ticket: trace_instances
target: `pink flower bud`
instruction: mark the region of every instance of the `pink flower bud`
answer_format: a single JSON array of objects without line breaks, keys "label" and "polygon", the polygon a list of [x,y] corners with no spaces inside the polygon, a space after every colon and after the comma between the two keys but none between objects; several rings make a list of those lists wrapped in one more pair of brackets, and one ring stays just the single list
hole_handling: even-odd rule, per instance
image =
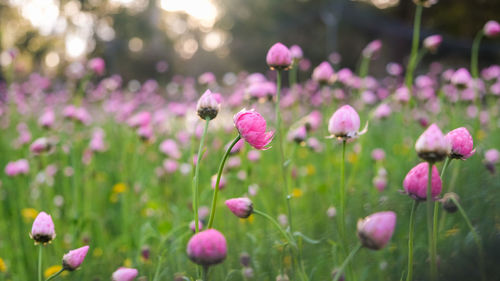
[{"label": "pink flower bud", "polygon": [[48,152],[50,150],[51,146],[47,138],[37,138],[30,146],[30,151],[36,155],[40,154],[44,152]]},{"label": "pink flower bud", "polygon": [[500,35],[500,25],[497,21],[489,20],[485,25],[483,31],[485,35],[486,36],[491,38],[492,37],[498,37],[496,36]]},{"label": "pink flower bud", "polygon": [[317,82],[327,84],[332,83],[335,77],[334,76],[334,71],[330,64],[328,62],[324,61],[315,68],[312,75],[312,79]]},{"label": "pink flower bud", "polygon": [[248,160],[252,162],[256,162],[259,161],[261,156],[260,151],[256,150],[252,150],[248,152],[247,155]]},{"label": "pink flower bud", "polygon": [[464,68],[459,68],[451,77],[451,81],[457,88],[462,89],[466,88],[471,83],[472,79],[470,74],[468,70]]},{"label": "pink flower bud", "polygon": [[35,219],[33,223],[31,232],[30,237],[35,240],[35,244],[41,243],[44,244],[49,243],[56,237],[54,225],[51,216],[44,212],[40,212]]},{"label": "pink flower bud", "polygon": [[288,138],[290,140],[295,142],[299,144],[305,141],[305,140],[307,136],[307,131],[305,126],[301,126],[293,130],[289,131]]},{"label": "pink flower bud", "polygon": [[242,138],[255,148],[261,150],[265,150],[270,147],[267,147],[272,140],[274,132],[266,132],[266,127],[267,125],[265,119],[257,112],[253,110],[248,110],[244,109],[238,113],[234,117],[234,123]]},{"label": "pink flower bud", "polygon": [[131,281],[135,279],[138,274],[138,273],[137,269],[132,268],[120,267],[112,274],[112,280],[115,281]]},{"label": "pink flower bud", "polygon": [[46,128],[50,128],[53,126],[55,119],[55,114],[53,110],[49,109],[42,114],[38,120],[38,124],[43,127]]},{"label": "pink flower bud", "polygon": [[292,45],[290,48],[290,52],[293,60],[299,60],[303,58],[303,52],[300,46],[296,45]]},{"label": "pink flower bud", "polygon": [[[410,170],[406,176],[403,182],[403,186],[406,193],[411,197],[416,200],[420,200],[425,201],[427,198],[428,170],[429,164],[426,162],[422,162]],[[434,165],[432,168],[431,189],[431,193],[432,199],[436,198],[441,192],[442,186],[442,182],[437,169]]]},{"label": "pink flower bud", "polygon": [[416,151],[419,157],[427,161],[434,162],[441,161],[451,153],[451,147],[449,141],[445,138],[443,134],[439,128],[436,124],[431,124],[427,129],[417,140],[415,146]]},{"label": "pink flower bud", "polygon": [[104,74],[105,68],[106,67],[104,59],[98,57],[91,59],[88,63],[88,68],[96,74],[100,76]]},{"label": "pink flower bud", "polygon": [[345,139],[354,138],[359,134],[360,123],[360,119],[358,114],[355,109],[348,105],[344,105],[335,112],[332,116],[329,121],[328,130],[330,134],[334,137],[341,139]]},{"label": "pink flower bud", "polygon": [[89,248],[89,246],[83,246],[83,247],[73,250],[69,251],[68,253],[63,256],[63,267],[65,270],[72,271],[76,270],[81,265],[85,258]]},{"label": "pink flower bud", "polygon": [[490,149],[485,152],[485,160],[487,163],[496,164],[499,162],[500,158],[500,152],[496,149]]},{"label": "pink flower bud", "polygon": [[200,118],[206,120],[208,119],[213,120],[217,115],[219,111],[221,106],[220,104],[210,90],[206,90],[204,94],[202,95],[198,101],[197,106],[197,113]]},{"label": "pink flower bud", "polygon": [[217,264],[222,262],[226,258],[227,252],[227,245],[226,240],[222,233],[214,229],[207,229],[209,230],[202,231],[192,236],[187,245],[187,253],[189,258],[195,263],[204,266],[208,266]]},{"label": "pink flower bud", "polygon": [[160,144],[160,151],[170,157],[174,159],[178,159],[182,156],[181,152],[178,147],[177,143],[172,139],[167,139]]},{"label": "pink flower bud", "polygon": [[363,246],[370,249],[377,250],[381,249],[387,245],[393,234],[395,228],[396,220],[396,214],[391,211],[381,212],[375,213],[363,219],[358,220],[357,226],[358,236]]},{"label": "pink flower bud", "polygon": [[[189,227],[192,232],[195,232],[196,230],[196,224],[194,220],[190,222]],[[201,230],[203,227],[203,223],[200,218],[198,221],[198,230]]]},{"label": "pink flower bud", "polygon": [[433,53],[437,51],[438,48],[442,42],[442,36],[440,35],[433,35],[424,39],[423,44],[425,48],[429,51]]},{"label": "pink flower bud", "polygon": [[152,117],[150,112],[146,111],[142,111],[134,115],[128,119],[127,124],[131,127],[135,128],[144,126],[148,126],[151,122]]},{"label": "pink flower bud", "polygon": [[363,49],[362,54],[364,57],[369,58],[374,58],[380,51],[382,47],[382,43],[381,40],[375,40],[371,42]]},{"label": "pink flower bud", "polygon": [[225,201],[226,206],[230,209],[230,211],[238,217],[241,218],[247,218],[252,214],[253,210],[253,204],[251,200],[248,198],[242,197],[240,198],[236,198],[230,199]]},{"label": "pink flower bud", "polygon": [[286,46],[281,43],[275,43],[269,50],[266,57],[266,61],[269,67],[272,69],[284,70],[289,69],[292,63],[292,56],[290,51]]},{"label": "pink flower bud", "polygon": [[384,150],[380,148],[373,149],[371,155],[373,160],[377,161],[381,161],[381,160],[385,159],[385,155],[386,155]]},{"label": "pink flower bud", "polygon": [[395,91],[395,99],[399,102],[405,104],[410,100],[410,93],[407,87],[403,86],[402,86]]},{"label": "pink flower bud", "polygon": [[473,141],[472,137],[466,128],[461,127],[451,131],[445,136],[448,141],[451,145],[451,152],[450,157],[456,159],[461,159],[465,160],[471,156],[475,153],[475,149],[473,149]]}]

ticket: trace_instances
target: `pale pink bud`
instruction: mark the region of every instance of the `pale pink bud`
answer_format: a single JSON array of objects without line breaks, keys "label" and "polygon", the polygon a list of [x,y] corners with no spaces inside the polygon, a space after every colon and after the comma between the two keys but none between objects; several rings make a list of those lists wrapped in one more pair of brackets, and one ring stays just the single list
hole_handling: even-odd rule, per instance
[{"label": "pale pink bud", "polygon": [[363,219],[358,220],[357,226],[358,236],[363,246],[370,249],[377,250],[381,249],[387,245],[393,234],[395,228],[396,220],[396,214],[391,211],[381,212],[375,213]]},{"label": "pale pink bud", "polygon": [[301,126],[291,131],[290,131],[288,135],[288,139],[293,141],[299,144],[305,141],[305,140],[307,136],[307,131],[305,126]]},{"label": "pale pink bud", "polygon": [[439,128],[436,124],[431,124],[417,140],[415,146],[416,151],[419,157],[427,161],[432,162],[442,161],[446,157],[451,153],[451,147],[449,141],[445,138],[443,134]]},{"label": "pale pink bud", "polygon": [[203,85],[206,85],[211,84],[216,82],[216,76],[211,72],[206,72],[202,74],[198,77],[198,82]]},{"label": "pale pink bud", "polygon": [[371,42],[363,49],[362,54],[364,57],[369,58],[374,58],[380,51],[382,47],[382,43],[381,40],[375,40]]},{"label": "pale pink bud", "polygon": [[358,114],[355,109],[348,105],[344,105],[335,112],[332,116],[329,121],[328,128],[329,133],[334,137],[344,139],[355,138],[359,133],[360,123],[360,119]]},{"label": "pale pink bud", "polygon": [[[226,187],[227,183],[227,181],[226,179],[222,174],[219,183],[219,190],[224,189]],[[215,189],[216,185],[217,178],[217,174],[216,174],[211,177],[211,185],[212,189]]]},{"label": "pale pink bud", "polygon": [[133,268],[119,267],[112,275],[112,280],[115,281],[131,281],[135,279],[138,274],[138,270]]},{"label": "pale pink bud", "polygon": [[387,178],[383,176],[377,176],[373,179],[373,183],[376,189],[380,192],[384,191],[387,186]]},{"label": "pale pink bud", "polygon": [[305,126],[307,130],[308,131],[312,131],[316,130],[321,126],[322,120],[322,115],[320,111],[316,110],[314,111],[313,111],[308,115],[306,117]]},{"label": "pale pink bud", "polygon": [[390,106],[386,103],[383,103],[378,106],[377,107],[374,112],[374,117],[378,119],[383,119],[389,117],[392,112],[392,110]]},{"label": "pale pink bud", "polygon": [[36,155],[40,154],[44,152],[48,152],[50,150],[51,146],[47,138],[43,138],[43,137],[35,140],[30,146],[30,151]]},{"label": "pale pink bud", "polygon": [[260,160],[261,155],[260,151],[256,150],[252,150],[248,152],[247,155],[248,160],[252,162],[256,162]]},{"label": "pale pink bud", "polygon": [[433,35],[424,39],[423,44],[426,49],[431,52],[435,53],[442,42],[442,36],[440,35]]},{"label": "pale pink bud", "polygon": [[[190,222],[189,227],[192,232],[195,232],[196,230],[196,224],[194,220]],[[203,224],[200,218],[198,221],[198,230],[201,230],[203,228]]]},{"label": "pale pink bud", "polygon": [[466,128],[461,127],[451,131],[445,136],[451,145],[451,152],[450,157],[456,159],[461,159],[465,160],[471,156],[475,153],[475,149],[473,147],[473,141],[472,137]]},{"label": "pale pink bud", "polygon": [[468,70],[464,68],[460,68],[452,75],[451,80],[452,84],[453,84],[458,88],[463,89],[467,87],[471,83],[472,79],[470,74]]},{"label": "pale pink bud", "polygon": [[135,128],[144,126],[148,126],[150,123],[152,118],[151,113],[146,111],[142,111],[134,115],[128,119],[127,124],[132,127]]},{"label": "pale pink bud", "polygon": [[88,63],[88,68],[96,74],[100,76],[104,74],[105,68],[106,67],[104,59],[98,57],[91,59]]},{"label": "pale pink bud", "polygon": [[187,245],[187,253],[189,258],[195,263],[204,266],[208,266],[217,264],[222,262],[226,258],[227,252],[227,245],[226,240],[223,234],[218,231],[214,229],[207,229],[209,230],[202,231],[192,236]]},{"label": "pale pink bud", "polygon": [[30,237],[34,240],[36,244],[40,243],[44,244],[49,243],[56,237],[54,225],[51,216],[44,212],[40,212],[35,219],[33,223],[31,232]]},{"label": "pale pink bud", "polygon": [[372,150],[371,156],[373,160],[378,161],[384,160],[386,155],[384,150],[380,148],[375,148],[377,149]]},{"label": "pale pink bud", "polygon": [[178,167],[179,166],[177,161],[175,160],[169,159],[165,159],[163,163],[163,167],[168,174],[171,174],[177,171]]},{"label": "pale pink bud", "polygon": [[315,68],[312,75],[312,79],[320,83],[324,83],[327,84],[333,82],[334,78],[334,71],[330,64],[328,62],[324,61]]},{"label": "pale pink bud", "polygon": [[492,37],[498,37],[496,36],[500,35],[500,25],[497,21],[489,20],[485,25],[483,31],[486,36],[491,38]]},{"label": "pale pink bud", "polygon": [[182,156],[181,152],[178,147],[177,143],[172,139],[167,139],[161,143],[160,146],[160,151],[170,157],[174,159],[178,159]]},{"label": "pale pink bud", "polygon": [[496,164],[499,162],[500,158],[500,152],[496,149],[490,149],[485,152],[485,160],[487,163]]},{"label": "pale pink bud", "polygon": [[289,50],[290,50],[291,55],[293,60],[299,60],[303,58],[303,52],[300,46],[296,45],[292,45]]},{"label": "pale pink bud", "polygon": [[408,103],[408,102],[410,99],[410,93],[407,87],[403,86],[402,86],[395,91],[395,98],[398,102],[403,103]]},{"label": "pale pink bud", "polygon": [[290,51],[286,46],[281,43],[275,43],[269,50],[266,57],[266,61],[268,65],[271,69],[276,69],[280,70],[285,69],[283,70],[289,69],[292,63],[292,56]]},{"label": "pale pink bud", "polygon": [[[406,176],[403,182],[403,186],[406,193],[411,197],[416,200],[420,200],[425,201],[427,198],[428,170],[429,164],[426,162],[422,162],[410,170]],[[432,170],[431,185],[431,193],[432,199],[436,198],[441,192],[442,188],[442,182],[437,169],[433,164]]]},{"label": "pale pink bud", "polygon": [[197,106],[197,113],[200,118],[206,120],[208,119],[213,120],[217,115],[219,111],[221,106],[220,104],[210,90],[206,90],[204,94],[202,95],[198,101]]},{"label": "pale pink bud", "polygon": [[242,197],[240,198],[233,198],[225,201],[226,206],[228,207],[233,214],[240,218],[247,218],[252,214],[253,210],[253,205],[252,201],[248,198]]},{"label": "pale pink bud", "polygon": [[83,246],[83,247],[73,250],[69,251],[68,253],[63,256],[63,267],[65,270],[72,271],[76,270],[81,265],[85,258],[89,248],[89,246]]},{"label": "pale pink bud", "polygon": [[253,110],[248,110],[244,109],[238,113],[234,117],[234,123],[242,138],[255,148],[261,150],[265,150],[270,147],[267,147],[272,140],[274,132],[266,132],[267,125],[265,119],[257,112]]},{"label": "pale pink bud", "polygon": [[45,128],[49,128],[53,126],[55,119],[55,114],[53,110],[49,109],[42,114],[38,120],[38,124],[43,127]]}]

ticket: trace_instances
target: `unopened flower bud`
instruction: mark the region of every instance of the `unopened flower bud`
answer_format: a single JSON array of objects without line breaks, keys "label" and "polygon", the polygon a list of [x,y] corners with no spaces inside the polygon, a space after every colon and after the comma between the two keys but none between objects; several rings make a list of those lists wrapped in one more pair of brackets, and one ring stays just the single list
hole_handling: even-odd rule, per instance
[{"label": "unopened flower bud", "polygon": [[459,200],[459,196],[455,193],[451,192],[447,192],[449,193],[444,194],[443,198],[440,200],[442,204],[444,210],[448,212],[449,213],[453,213],[457,211],[458,209],[457,205],[456,205],[454,200],[458,201]]},{"label": "unopened flower bud", "polygon": [[73,271],[77,269],[81,265],[85,258],[89,248],[89,246],[83,246],[83,247],[73,250],[69,251],[68,253],[63,256],[63,266],[64,270],[71,271]]},{"label": "unopened flower bud", "polygon": [[209,119],[212,120],[217,116],[220,109],[220,104],[217,100],[214,94],[209,90],[207,90],[200,98],[198,101],[197,106],[197,113],[200,118],[205,120]]},{"label": "unopened flower bud", "polygon": [[251,200],[248,198],[242,197],[240,198],[236,198],[230,199],[225,201],[226,206],[230,209],[230,211],[238,217],[241,218],[247,218],[252,214],[253,210],[253,204]]}]

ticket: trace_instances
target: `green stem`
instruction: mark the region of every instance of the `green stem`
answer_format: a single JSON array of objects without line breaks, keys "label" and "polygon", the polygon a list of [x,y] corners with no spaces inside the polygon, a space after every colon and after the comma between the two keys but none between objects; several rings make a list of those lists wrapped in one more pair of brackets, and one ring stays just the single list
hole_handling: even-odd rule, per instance
[{"label": "green stem", "polygon": [[203,266],[202,275],[202,281],[208,281],[208,275],[209,267],[207,266]]},{"label": "green stem", "polygon": [[[484,32],[482,28],[476,35],[474,39],[471,51],[471,69],[470,69],[472,77],[474,81],[474,89],[476,97],[476,105],[478,110],[480,110],[481,102],[480,94],[478,90],[478,85],[475,84],[477,81],[479,77],[478,61],[479,51],[480,44],[483,36],[484,36]],[[480,114],[476,114],[478,115],[477,122],[477,127],[479,130],[480,126],[480,120],[479,118]]]},{"label": "green stem", "polygon": [[433,233],[433,202],[431,190],[432,170],[434,162],[428,162],[428,172],[427,195],[427,219],[429,244],[428,247],[430,259],[430,280],[435,281],[437,276],[436,259],[435,243]]},{"label": "green stem", "polygon": [[297,76],[298,60],[294,60],[292,64],[292,66],[289,72],[289,79],[290,87],[291,87],[297,83]]},{"label": "green stem", "polygon": [[57,272],[52,275],[47,279],[45,280],[48,281],[54,279],[59,275],[65,270],[64,267],[62,268]]},{"label": "green stem", "polygon": [[406,86],[411,94],[412,92],[413,78],[413,74],[416,67],[419,46],[420,34],[420,29],[423,6],[417,4],[415,13],[413,29],[412,47],[411,51],[410,58],[406,74],[405,81]]},{"label": "green stem", "polygon": [[371,58],[369,57],[362,56],[362,58],[359,70],[359,76],[360,78],[364,78],[367,76],[369,68]]},{"label": "green stem", "polygon": [[42,260],[43,256],[42,255],[43,250],[43,246],[41,243],[39,246],[38,264],[38,281],[42,281],[43,280],[42,273]]},{"label": "green stem", "polygon": [[162,262],[162,255],[160,255],[159,258],[157,266],[155,272],[153,279],[153,281],[157,281],[159,276],[161,264]]},{"label": "green stem", "polygon": [[347,258],[346,258],[341,266],[337,272],[333,281],[338,281],[344,270],[344,269],[346,266],[358,251],[361,249],[362,245],[360,244],[358,244],[351,252]]},{"label": "green stem", "polygon": [[210,215],[208,225],[207,229],[208,228],[212,228],[213,223],[215,215],[215,212],[217,200],[217,196],[219,191],[219,187],[220,181],[225,163],[230,153],[230,152],[236,143],[241,139],[241,135],[237,134],[239,135],[235,138],[226,151],[219,166],[218,171],[215,188],[214,189]]},{"label": "green stem", "polygon": [[447,167],[448,167],[451,162],[452,158],[448,157],[447,157],[443,165],[440,176],[441,180],[443,180],[443,177]]},{"label": "green stem", "polygon": [[200,142],[197,157],[197,161],[195,167],[195,173],[193,183],[193,207],[194,211],[195,231],[196,233],[199,232],[199,217],[198,213],[199,203],[199,170],[201,159],[203,153],[202,151],[204,143],[205,136],[207,132],[210,120],[210,118],[207,118],[205,124],[202,136]]},{"label": "green stem", "polygon": [[289,244],[295,247],[296,247],[295,241],[294,240],[289,233],[285,232],[282,227],[281,227],[277,221],[267,214],[261,211],[254,209],[253,212],[254,213],[263,217],[273,224],[280,232],[282,234]]},{"label": "green stem", "polygon": [[275,120],[276,120],[278,144],[280,153],[280,164],[282,173],[283,181],[283,189],[284,189],[287,208],[288,213],[288,217],[290,232],[292,232],[292,214],[290,201],[291,197],[291,193],[289,189],[287,175],[287,170],[285,166],[285,159],[283,139],[282,124],[280,109],[280,104],[281,82],[282,78],[281,77],[281,72],[279,69],[277,72],[277,90],[276,94],[275,115]]},{"label": "green stem", "polygon": [[455,204],[458,208],[461,214],[473,235],[475,241],[478,248],[479,256],[480,260],[479,263],[481,278],[481,280],[485,281],[486,277],[484,269],[484,262],[485,262],[483,249],[482,245],[481,238],[476,230],[471,223],[466,213],[461,205],[458,200],[454,197],[450,197],[451,199]]},{"label": "green stem", "polygon": [[345,243],[345,189],[345,158],[346,144],[346,140],[344,140],[342,144],[342,155],[340,173],[340,178],[341,176],[340,183],[339,194],[340,206],[339,227],[339,231],[341,236],[341,240]]},{"label": "green stem", "polygon": [[416,200],[413,201],[411,212],[410,215],[409,233],[408,244],[408,268],[406,281],[411,281],[413,277],[413,255],[414,237],[415,219],[415,215],[419,202]]}]

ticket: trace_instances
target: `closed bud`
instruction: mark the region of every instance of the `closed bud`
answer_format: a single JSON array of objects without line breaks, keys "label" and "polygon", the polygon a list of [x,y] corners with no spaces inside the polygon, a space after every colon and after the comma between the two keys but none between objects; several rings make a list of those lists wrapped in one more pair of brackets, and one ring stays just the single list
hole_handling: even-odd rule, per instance
[{"label": "closed bud", "polygon": [[381,212],[375,213],[363,219],[360,219],[357,224],[358,236],[363,246],[370,249],[377,250],[382,249],[388,243],[391,238],[393,234],[396,222],[396,214],[390,210],[385,212]]},{"label": "closed bud", "polygon": [[63,266],[64,270],[71,271],[73,271],[80,267],[85,258],[89,248],[89,246],[83,246],[83,247],[73,250],[69,251],[68,253],[63,256]]},{"label": "closed bud", "polygon": [[227,243],[225,238],[223,234],[218,231],[214,229],[207,229],[209,230],[202,231],[194,235],[189,241],[187,247],[187,253],[189,258],[195,263],[204,266],[208,266],[217,264],[222,262],[226,258],[227,252]]},{"label": "closed bud", "polygon": [[266,61],[268,65],[271,69],[285,70],[289,69],[292,63],[292,56],[290,51],[286,46],[281,43],[275,43],[269,50],[266,57]]},{"label": "closed bud", "polygon": [[44,244],[49,243],[56,237],[54,225],[51,216],[44,212],[40,212],[33,222],[31,233],[30,232],[30,237],[35,240],[35,244],[41,243]]},{"label": "closed bud", "polygon": [[417,140],[415,146],[416,151],[419,157],[429,162],[436,162],[444,160],[448,156],[451,151],[451,147],[449,141],[445,138],[443,134],[439,128],[436,124],[431,124],[427,129]]},{"label": "closed bud", "polygon": [[205,120],[209,119],[212,120],[217,116],[221,106],[215,95],[209,90],[207,90],[200,98],[198,101],[197,106],[197,113],[200,118]]},{"label": "closed bud", "polygon": [[499,34],[500,36],[500,25],[497,21],[489,20],[485,25],[483,29],[484,34],[488,37],[497,37]]},{"label": "closed bud", "polygon": [[240,254],[240,264],[244,267],[249,267],[251,262],[251,258],[249,254],[245,252],[244,252]]},{"label": "closed bud", "polygon": [[253,204],[251,200],[248,198],[242,197],[240,198],[236,198],[230,199],[225,201],[226,206],[230,209],[230,211],[238,217],[241,218],[247,218],[252,214],[253,210]]},{"label": "closed bud", "polygon": [[451,192],[447,192],[449,193],[444,194],[443,198],[439,201],[442,203],[443,209],[449,213],[453,213],[457,211],[458,210],[458,206],[456,205],[455,200],[457,201],[459,200],[459,196],[455,193]]}]

